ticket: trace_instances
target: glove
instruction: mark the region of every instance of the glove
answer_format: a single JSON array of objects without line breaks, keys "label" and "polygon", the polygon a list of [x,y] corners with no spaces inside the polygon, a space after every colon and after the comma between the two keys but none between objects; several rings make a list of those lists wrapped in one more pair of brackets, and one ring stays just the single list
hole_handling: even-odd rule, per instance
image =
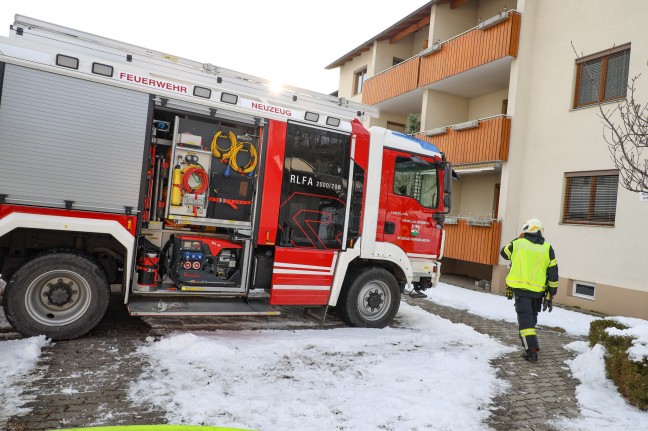
[{"label": "glove", "polygon": [[514,293],[511,287],[507,286],[506,289],[506,297],[508,300],[512,300],[514,296]]},{"label": "glove", "polygon": [[543,299],[542,311],[546,311],[551,312],[553,308],[552,303],[552,298],[551,293],[547,292],[547,293]]}]

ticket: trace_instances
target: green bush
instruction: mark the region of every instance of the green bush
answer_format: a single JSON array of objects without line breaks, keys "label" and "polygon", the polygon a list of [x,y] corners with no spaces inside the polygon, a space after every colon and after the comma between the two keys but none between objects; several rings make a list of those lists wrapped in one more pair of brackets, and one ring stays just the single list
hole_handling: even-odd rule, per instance
[{"label": "green bush", "polygon": [[597,320],[590,323],[589,342],[592,347],[597,344],[601,344],[606,348],[607,352],[605,359],[606,372],[608,376],[615,384],[620,392],[627,400],[631,404],[642,410],[648,410],[648,361],[645,359],[640,363],[631,360],[626,353],[632,342],[633,338],[629,336],[618,336],[610,335],[605,332],[606,328],[614,327],[622,330],[628,327],[614,320]]},{"label": "green bush", "polygon": [[407,117],[406,133],[412,135],[420,132],[420,122],[418,114],[410,113]]}]

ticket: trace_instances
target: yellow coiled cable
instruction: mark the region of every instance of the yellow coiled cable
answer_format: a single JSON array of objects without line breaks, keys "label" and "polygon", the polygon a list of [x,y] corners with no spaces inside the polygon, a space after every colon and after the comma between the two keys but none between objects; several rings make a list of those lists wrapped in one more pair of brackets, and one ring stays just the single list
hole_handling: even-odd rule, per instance
[{"label": "yellow coiled cable", "polygon": [[238,144],[237,142],[236,135],[231,131],[229,131],[228,135],[223,137],[230,139],[230,147],[227,149],[223,149],[218,146],[217,141],[219,137],[223,136],[222,131],[218,131],[214,136],[211,143],[211,151],[214,156],[221,159],[225,161],[231,158],[235,151]]}]

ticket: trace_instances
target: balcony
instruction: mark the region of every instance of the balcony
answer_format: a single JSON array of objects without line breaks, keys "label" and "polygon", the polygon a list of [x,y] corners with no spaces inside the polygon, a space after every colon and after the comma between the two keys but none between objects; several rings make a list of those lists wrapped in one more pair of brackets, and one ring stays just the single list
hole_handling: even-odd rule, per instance
[{"label": "balcony", "polygon": [[446,236],[443,257],[466,261],[489,265],[496,265],[498,262],[500,239],[501,239],[501,222],[495,221],[472,223],[471,220],[463,219],[458,219],[454,225],[450,219],[445,225]]},{"label": "balcony", "polygon": [[373,105],[381,101],[392,98],[416,89],[418,86],[418,76],[420,60],[420,56],[415,56],[371,78],[366,81],[363,89],[362,100],[364,104]]},{"label": "balcony", "polygon": [[512,11],[504,21],[485,29],[477,27],[443,43],[441,49],[421,59],[419,81],[419,87],[424,86],[505,57],[517,57],[521,18],[519,13]]},{"label": "balcony", "polygon": [[466,123],[432,131],[426,133],[440,133],[433,136],[428,136],[424,133],[420,133],[415,136],[436,146],[445,154],[448,161],[455,165],[459,164],[476,163],[487,161],[506,161],[508,157],[511,123],[511,118],[506,116],[496,116],[491,118],[476,120],[472,124]]},{"label": "balcony", "polygon": [[[417,89],[435,88],[434,83],[490,63],[492,64],[487,73],[505,74],[509,63],[499,64],[496,60],[517,57],[521,18],[519,12],[509,12],[501,21],[487,28],[476,27],[438,45],[439,49],[421,53],[366,80],[363,89],[362,102],[369,105],[374,105]],[[479,81],[472,73],[464,79],[460,79],[438,90],[453,94],[455,88],[458,95],[469,97],[468,88],[480,87]]]}]

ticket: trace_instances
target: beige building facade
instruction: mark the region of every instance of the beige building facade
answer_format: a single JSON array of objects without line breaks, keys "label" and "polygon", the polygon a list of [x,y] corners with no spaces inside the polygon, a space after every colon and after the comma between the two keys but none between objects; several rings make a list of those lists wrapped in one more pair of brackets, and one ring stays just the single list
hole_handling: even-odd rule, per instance
[{"label": "beige building facade", "polygon": [[597,100],[601,100],[603,110],[613,109],[625,100],[632,77],[639,75],[635,97],[648,103],[648,42],[644,30],[648,17],[648,9],[642,0],[603,1],[599,0],[433,0],[327,66],[340,70],[339,96],[380,107],[381,115],[369,124],[404,131],[410,114],[417,114],[421,124],[416,136],[440,147],[462,177],[453,190],[453,205],[446,224],[446,242],[443,271],[492,281],[493,292],[504,292],[507,263],[499,255],[499,249],[517,236],[521,223],[537,216],[545,223],[545,235],[556,251],[560,273],[559,303],[609,314],[648,318],[648,201],[619,185],[618,172],[605,141]]}]

